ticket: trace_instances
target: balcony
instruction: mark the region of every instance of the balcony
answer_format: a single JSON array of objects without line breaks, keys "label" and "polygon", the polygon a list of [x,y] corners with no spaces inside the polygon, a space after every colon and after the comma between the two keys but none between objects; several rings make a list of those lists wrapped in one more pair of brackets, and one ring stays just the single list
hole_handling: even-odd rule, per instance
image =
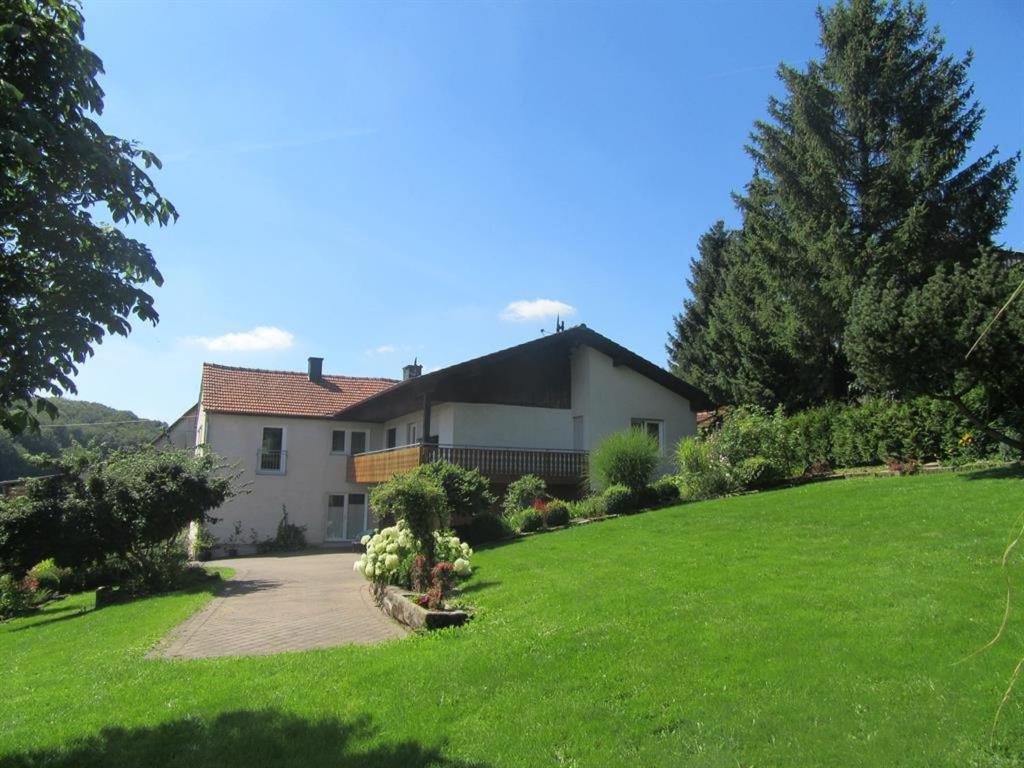
[{"label": "balcony", "polygon": [[475,446],[418,444],[354,455],[349,458],[348,475],[349,482],[371,484],[386,481],[394,475],[434,461],[446,461],[464,467],[477,470],[494,483],[507,483],[526,474],[536,474],[551,484],[575,484],[584,476],[588,462],[587,451],[544,449],[509,448]]},{"label": "balcony", "polygon": [[286,470],[287,460],[287,452],[282,450],[260,450],[258,453],[256,474],[284,474]]}]

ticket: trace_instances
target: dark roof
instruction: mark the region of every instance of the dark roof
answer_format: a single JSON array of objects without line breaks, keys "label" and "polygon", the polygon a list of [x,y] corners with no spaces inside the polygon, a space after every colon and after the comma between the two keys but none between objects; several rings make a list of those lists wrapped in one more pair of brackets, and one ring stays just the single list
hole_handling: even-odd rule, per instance
[{"label": "dark roof", "polygon": [[200,403],[206,411],[213,412],[282,416],[329,418],[335,413],[392,387],[397,383],[395,379],[323,375],[319,381],[310,381],[307,373],[234,367],[203,363]]},{"label": "dark roof", "polygon": [[710,400],[706,394],[671,373],[582,324],[558,333],[550,334],[530,341],[441,369],[401,382],[386,390],[339,411],[335,416],[339,419],[357,421],[379,421],[381,410],[387,410],[397,416],[415,409],[411,405],[424,395],[429,394],[447,381],[457,377],[474,374],[483,368],[526,354],[549,352],[560,349],[568,350],[579,345],[589,346],[611,357],[615,365],[625,365],[688,400],[694,410],[710,407]]}]

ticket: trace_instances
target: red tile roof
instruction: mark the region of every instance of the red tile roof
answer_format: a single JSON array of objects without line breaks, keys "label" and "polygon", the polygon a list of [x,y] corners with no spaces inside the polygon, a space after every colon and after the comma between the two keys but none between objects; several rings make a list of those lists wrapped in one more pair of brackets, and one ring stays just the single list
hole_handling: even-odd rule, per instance
[{"label": "red tile roof", "polygon": [[370,378],[324,375],[320,382],[311,382],[305,372],[291,372],[233,367],[204,363],[203,367],[200,400],[204,409],[215,412],[266,415],[331,418],[335,413],[398,384],[398,380],[383,378]]}]

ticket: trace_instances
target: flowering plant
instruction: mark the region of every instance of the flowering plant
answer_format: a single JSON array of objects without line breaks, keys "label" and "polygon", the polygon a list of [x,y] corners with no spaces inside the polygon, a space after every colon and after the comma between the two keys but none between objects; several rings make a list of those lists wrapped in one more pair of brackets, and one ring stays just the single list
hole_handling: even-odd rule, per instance
[{"label": "flowering plant", "polygon": [[[361,542],[365,548],[365,553],[354,565],[354,569],[376,584],[384,585],[391,584],[407,588],[412,588],[412,573],[417,553],[415,540],[406,522],[401,519],[396,525],[385,528],[371,536],[364,536]],[[457,536],[447,531],[434,531],[433,536],[437,561],[450,563],[455,575],[461,578],[468,577],[472,573],[469,561],[473,553],[469,545],[459,540]]]}]

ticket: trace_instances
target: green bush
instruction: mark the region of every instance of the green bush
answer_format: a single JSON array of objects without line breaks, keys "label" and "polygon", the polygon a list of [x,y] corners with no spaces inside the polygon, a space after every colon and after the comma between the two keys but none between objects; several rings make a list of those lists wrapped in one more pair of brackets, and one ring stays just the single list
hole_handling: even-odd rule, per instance
[{"label": "green bush", "polygon": [[794,461],[786,419],[781,409],[770,412],[756,406],[741,406],[729,410],[722,420],[719,428],[708,436],[707,440],[715,445],[718,454],[733,472],[735,481],[742,487],[752,487],[788,477],[792,474]]},{"label": "green bush", "polygon": [[398,521],[405,522],[414,541],[416,553],[423,557],[428,571],[433,568],[437,554],[436,549],[435,532],[447,529],[449,525],[450,511],[445,493],[439,482],[433,478],[412,473],[403,473],[395,476],[374,488],[371,494],[371,506],[382,516],[392,516]]},{"label": "green bush", "polygon": [[546,523],[548,527],[558,527],[568,525],[570,520],[570,514],[568,502],[558,499],[552,499],[547,505]]},{"label": "green bush", "polygon": [[143,563],[148,549],[179,534],[193,521],[203,524],[212,520],[208,513],[232,496],[231,478],[220,473],[223,466],[208,452],[158,450],[152,447],[118,450],[106,457],[93,450],[75,449],[48,464],[54,475],[28,480],[25,496],[0,500],[0,571],[19,575],[49,556],[77,571],[92,569],[110,557],[119,558],[127,574],[135,563]]},{"label": "green bush", "polygon": [[216,539],[205,525],[199,525],[193,543],[193,554],[196,560],[204,561],[210,559],[213,551],[218,543]]},{"label": "green bush", "polygon": [[16,579],[11,574],[5,574],[0,577],[0,619],[6,619],[26,613],[33,607],[32,590],[23,581]]},{"label": "green bush", "polygon": [[523,533],[531,532],[541,530],[544,526],[544,519],[542,513],[538,510],[532,507],[521,510],[509,519],[511,525],[516,532]]},{"label": "green bush", "polygon": [[570,517],[573,519],[589,519],[601,517],[605,514],[603,498],[598,494],[592,494],[570,504],[569,507]]},{"label": "green bush", "polygon": [[621,484],[610,486],[603,491],[602,497],[605,513],[609,515],[616,515],[631,514],[637,510],[637,501],[636,496],[630,488]]},{"label": "green bush", "polygon": [[467,524],[459,526],[455,529],[459,538],[475,547],[479,544],[507,539],[515,533],[508,520],[503,515],[483,514],[472,518]]},{"label": "green bush", "polygon": [[488,480],[476,469],[468,469],[447,461],[438,461],[422,465],[412,470],[412,474],[418,475],[437,481],[445,494],[449,509],[449,514],[474,517],[488,514],[496,501],[495,496],[490,492]]},{"label": "green bush", "polygon": [[678,445],[676,455],[679,471],[678,477],[681,495],[688,499],[703,499],[712,498],[734,492],[738,489],[738,485],[719,453],[717,447],[709,437],[685,437]]},{"label": "green bush", "polygon": [[653,483],[650,487],[659,504],[666,505],[675,503],[680,500],[680,490],[677,479],[670,477],[662,477]]},{"label": "green bush", "polygon": [[638,429],[630,429],[608,435],[591,455],[591,466],[597,480],[604,486],[623,485],[635,492],[639,492],[648,485],[659,463],[660,446],[657,439],[645,431]]},{"label": "green bush", "polygon": [[305,536],[306,527],[296,525],[290,522],[286,506],[282,504],[282,516],[278,524],[275,536],[269,539],[257,542],[256,546],[258,553],[286,552],[305,550],[307,544]]},{"label": "green bush", "polygon": [[116,579],[126,591],[134,595],[145,595],[173,590],[182,587],[189,570],[189,561],[185,536],[181,536],[174,539],[147,547],[134,553],[132,560],[119,556],[113,556],[108,559],[107,567],[111,573],[116,574]]},{"label": "green bush", "polygon": [[60,591],[62,584],[70,578],[70,570],[61,568],[56,563],[52,557],[38,563],[28,571],[27,576],[37,582],[40,587],[55,593]]},{"label": "green bush", "polygon": [[546,482],[541,478],[531,474],[527,474],[509,484],[503,503],[503,509],[506,516],[511,518],[533,504],[535,500],[544,496],[547,489]]}]

